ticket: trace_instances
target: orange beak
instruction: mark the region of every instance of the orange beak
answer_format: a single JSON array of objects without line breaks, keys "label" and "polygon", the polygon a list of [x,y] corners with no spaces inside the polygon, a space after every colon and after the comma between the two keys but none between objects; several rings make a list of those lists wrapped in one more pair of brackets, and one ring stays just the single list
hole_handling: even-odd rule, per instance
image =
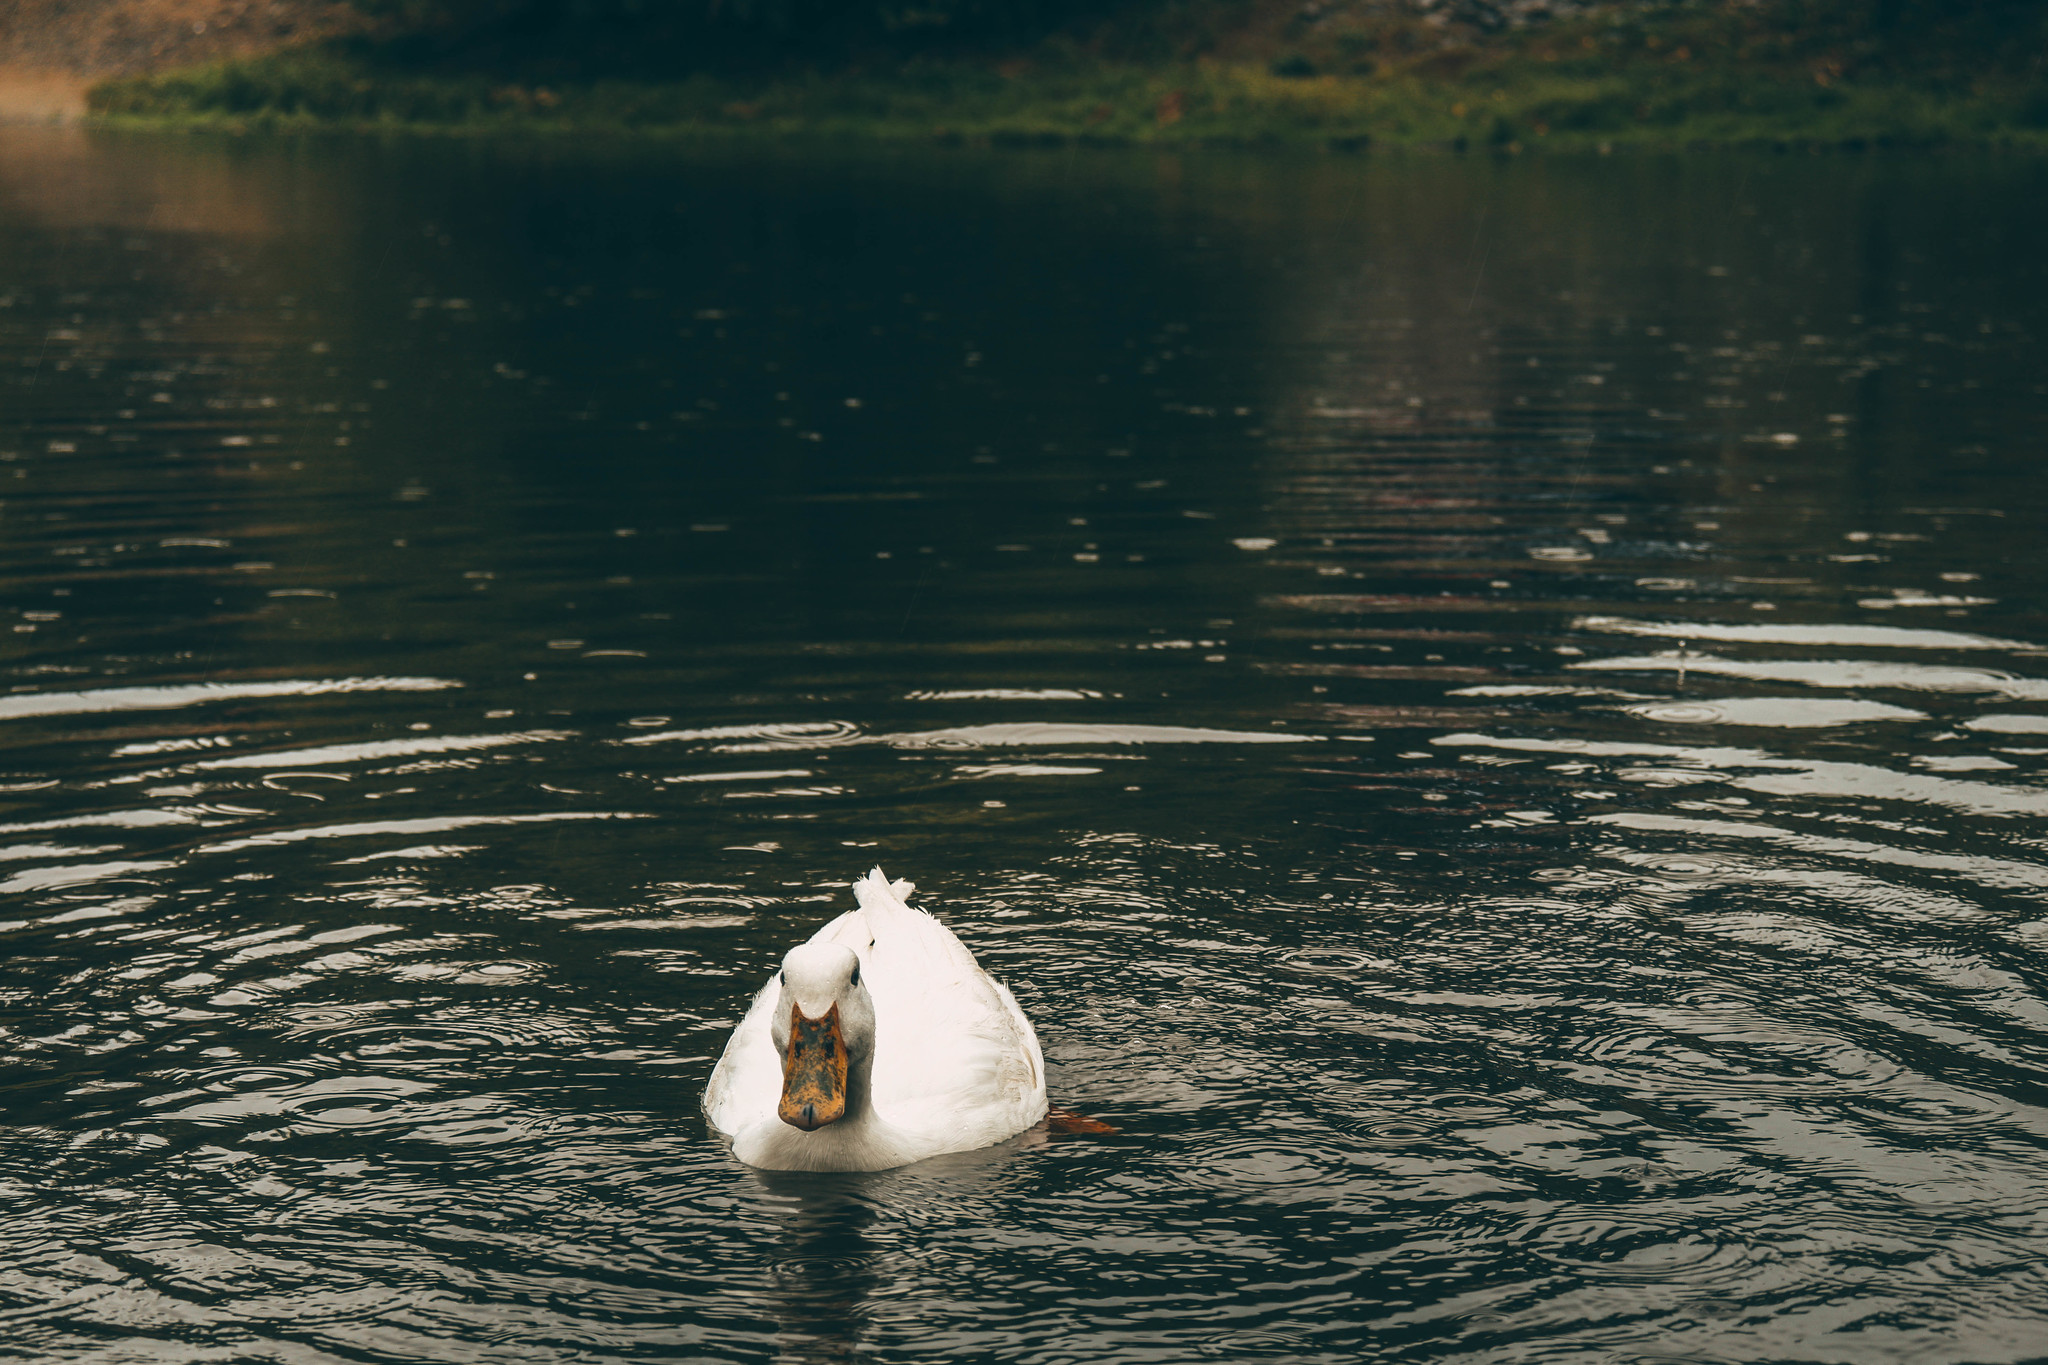
[{"label": "orange beak", "polygon": [[789,1040],[784,1059],[784,1085],[777,1113],[783,1122],[809,1132],[845,1116],[848,1062],[840,1025],[839,1009],[836,1003],[819,1019],[806,1018],[798,1007],[792,1006]]}]

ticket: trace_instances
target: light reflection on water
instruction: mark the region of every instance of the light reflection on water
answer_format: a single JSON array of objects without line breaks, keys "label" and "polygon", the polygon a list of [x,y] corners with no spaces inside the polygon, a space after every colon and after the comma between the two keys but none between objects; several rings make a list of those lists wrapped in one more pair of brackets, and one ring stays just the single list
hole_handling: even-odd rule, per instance
[{"label": "light reflection on water", "polygon": [[[517,1361],[727,1359],[2027,1360],[2044,1336],[2044,793],[2041,264],[2009,225],[2040,203],[2039,168],[1989,160],[1314,161],[128,138],[11,131],[0,177],[0,550],[6,577],[0,775],[1,1340],[33,1360]],[[745,999],[782,949],[848,903],[845,884],[874,861],[915,880],[1039,1021],[1058,1102],[1115,1123],[1116,1136],[1014,1141],[872,1177],[769,1177],[734,1166],[696,1117],[696,1097]]]}]

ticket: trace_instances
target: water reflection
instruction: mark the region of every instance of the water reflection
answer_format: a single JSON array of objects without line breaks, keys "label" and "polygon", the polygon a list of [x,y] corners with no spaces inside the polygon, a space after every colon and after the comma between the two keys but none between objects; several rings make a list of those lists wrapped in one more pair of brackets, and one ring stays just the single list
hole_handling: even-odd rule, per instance
[{"label": "water reflection", "polygon": [[796,1362],[860,1359],[860,1336],[870,1314],[872,1297],[886,1284],[883,1253],[863,1232],[878,1219],[875,1210],[854,1193],[813,1186],[787,1192],[788,1220],[770,1266],[770,1287],[775,1307],[777,1359]]},{"label": "water reflection", "polygon": [[[134,138],[16,129],[0,172],[0,640],[0,926],[16,969],[0,995],[5,1094],[0,1318],[37,1358],[852,1359],[883,1355],[1126,1359],[2029,1359],[2041,1334],[2043,805],[2040,262],[2006,227],[2041,196],[2035,167],[1965,159],[1329,160]],[[702,1128],[695,1099],[749,991],[876,860],[910,875],[1038,1020],[1057,1102],[1115,1123],[1117,1137],[1027,1139],[901,1171],[826,1182],[747,1173]]]}]

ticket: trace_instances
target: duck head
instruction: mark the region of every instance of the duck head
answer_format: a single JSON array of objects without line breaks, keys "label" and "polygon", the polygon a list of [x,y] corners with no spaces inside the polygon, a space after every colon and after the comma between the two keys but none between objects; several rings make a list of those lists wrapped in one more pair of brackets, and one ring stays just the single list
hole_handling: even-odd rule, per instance
[{"label": "duck head", "polygon": [[771,1017],[771,1035],[783,1059],[783,1085],[777,1113],[783,1122],[808,1132],[842,1119],[863,1090],[874,1030],[873,1004],[861,979],[860,961],[852,950],[840,944],[806,943],[789,951],[778,979],[781,1002]]}]

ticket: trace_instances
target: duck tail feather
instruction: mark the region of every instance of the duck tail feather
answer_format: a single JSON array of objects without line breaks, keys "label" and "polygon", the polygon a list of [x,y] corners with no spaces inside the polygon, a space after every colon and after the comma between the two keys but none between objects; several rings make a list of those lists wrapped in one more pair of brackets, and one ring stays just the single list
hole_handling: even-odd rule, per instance
[{"label": "duck tail feather", "polygon": [[863,909],[878,909],[883,913],[909,911],[908,898],[915,890],[914,884],[906,880],[891,881],[878,865],[865,877],[853,884],[853,889]]},{"label": "duck tail feather", "polygon": [[956,956],[966,956],[966,951],[940,921],[925,910],[907,903],[907,894],[915,888],[907,881],[892,882],[879,867],[852,886],[872,936],[878,941],[888,941],[896,954],[907,954],[908,958],[930,959],[929,966]]}]

